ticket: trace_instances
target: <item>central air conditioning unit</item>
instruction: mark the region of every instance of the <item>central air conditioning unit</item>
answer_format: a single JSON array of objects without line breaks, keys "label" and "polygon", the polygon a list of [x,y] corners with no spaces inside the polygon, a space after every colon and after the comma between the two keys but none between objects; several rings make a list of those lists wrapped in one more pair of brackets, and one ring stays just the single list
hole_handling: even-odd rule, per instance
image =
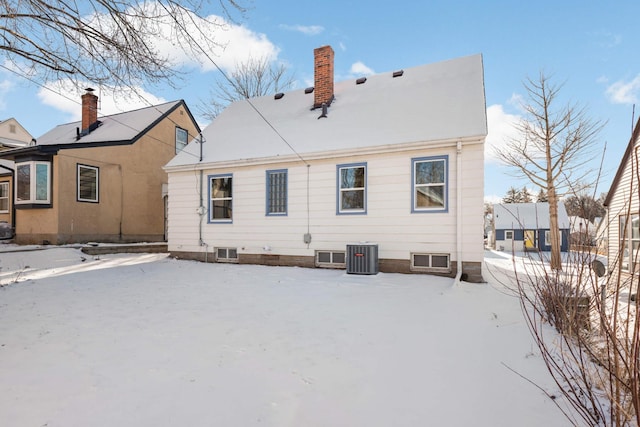
[{"label": "central air conditioning unit", "polygon": [[349,274],[354,274],[373,275],[378,273],[378,244],[360,243],[362,244],[348,244],[346,252],[346,272]]}]

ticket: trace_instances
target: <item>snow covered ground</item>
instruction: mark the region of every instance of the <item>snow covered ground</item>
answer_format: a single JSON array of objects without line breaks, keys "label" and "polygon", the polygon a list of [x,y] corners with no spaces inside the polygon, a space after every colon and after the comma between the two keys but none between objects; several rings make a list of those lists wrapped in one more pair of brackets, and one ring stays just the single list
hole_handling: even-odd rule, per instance
[{"label": "snow covered ground", "polygon": [[91,258],[73,247],[20,252],[1,244],[0,263],[0,425],[13,427],[142,426],[562,426],[569,425],[551,399],[522,376],[561,399],[525,326],[517,299],[496,282],[501,269],[509,270],[512,262],[499,253],[487,252],[488,283],[452,285],[454,280],[423,275],[380,274],[373,276],[347,275],[344,271],[330,270],[201,263],[171,259],[162,254],[106,255]]}]

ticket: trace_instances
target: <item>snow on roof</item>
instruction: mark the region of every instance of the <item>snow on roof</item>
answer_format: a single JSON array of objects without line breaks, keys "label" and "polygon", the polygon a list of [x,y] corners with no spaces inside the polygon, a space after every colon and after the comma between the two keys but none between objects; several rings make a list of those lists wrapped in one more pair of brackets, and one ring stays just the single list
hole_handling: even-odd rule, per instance
[{"label": "snow on roof", "polygon": [[[545,202],[539,203],[521,203],[499,204],[494,204],[494,219],[495,229],[550,229],[549,210],[549,203]],[[558,221],[560,229],[570,229],[570,222],[564,204],[558,203]]]},{"label": "snow on roof", "polygon": [[122,141],[130,141],[143,133],[157,121],[183,101],[173,101],[166,103],[126,112],[101,117],[97,118],[102,124],[90,133],[77,139],[77,129],[81,128],[81,121],[74,122],[57,126],[38,138],[37,145],[58,145],[81,144]]},{"label": "snow on roof", "polygon": [[[356,84],[355,79],[336,83],[334,89],[335,100],[329,105],[327,118],[320,118],[322,109],[311,110],[314,102],[312,93],[306,95],[304,89],[287,92],[278,100],[272,95],[234,102],[217,117],[203,132],[203,162],[224,162],[284,156],[294,156],[333,151],[407,143],[437,141],[471,137],[483,138],[487,135],[486,107],[484,90],[482,57],[480,54],[406,69],[401,77],[393,77],[391,72],[367,77],[365,84]],[[168,167],[188,165],[198,162],[200,148],[195,139],[167,165]]]}]

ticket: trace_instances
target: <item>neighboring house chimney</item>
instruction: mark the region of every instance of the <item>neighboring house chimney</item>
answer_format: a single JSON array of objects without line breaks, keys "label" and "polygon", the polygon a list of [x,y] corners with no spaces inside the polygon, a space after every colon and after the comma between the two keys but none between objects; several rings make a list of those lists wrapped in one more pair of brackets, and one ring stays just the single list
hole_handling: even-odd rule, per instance
[{"label": "neighboring house chimney", "polygon": [[94,89],[90,88],[86,88],[86,93],[82,95],[82,132],[88,132],[91,126],[97,122],[98,106],[98,96],[93,94]]},{"label": "neighboring house chimney", "polygon": [[330,45],[325,46],[314,49],[314,84],[315,88],[314,93],[314,108],[322,107],[323,104],[330,105],[334,96],[334,52]]}]

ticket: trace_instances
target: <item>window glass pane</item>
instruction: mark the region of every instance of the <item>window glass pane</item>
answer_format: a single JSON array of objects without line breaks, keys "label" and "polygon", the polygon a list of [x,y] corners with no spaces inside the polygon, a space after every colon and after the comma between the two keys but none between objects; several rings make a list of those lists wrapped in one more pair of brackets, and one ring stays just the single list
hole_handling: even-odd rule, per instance
[{"label": "window glass pane", "polygon": [[429,256],[427,255],[420,255],[416,254],[415,256],[414,254],[414,266],[419,267],[428,267],[430,266],[429,261]]},{"label": "window glass pane", "polygon": [[343,252],[334,252],[333,255],[333,262],[336,263],[345,263],[346,254]]},{"label": "window glass pane", "polygon": [[187,144],[188,142],[188,133],[185,129],[177,128],[176,129],[176,153],[180,152]]},{"label": "window glass pane", "polygon": [[220,258],[227,258],[227,252],[226,248],[218,248],[217,251],[217,257]]},{"label": "window glass pane", "polygon": [[416,187],[416,207],[421,208],[430,208],[435,207],[444,208],[444,186],[430,186],[426,187],[425,186],[421,187]]},{"label": "window glass pane", "polygon": [[355,167],[353,168],[345,168],[341,169],[341,189],[358,188],[363,188],[365,185],[365,167]]},{"label": "window glass pane", "polygon": [[211,190],[212,198],[228,198],[232,197],[232,177],[225,177],[223,178],[215,178],[211,180],[212,184]]},{"label": "window glass pane", "polygon": [[0,183],[0,211],[8,211],[9,207],[9,203],[8,192],[9,184],[7,183]]},{"label": "window glass pane", "polygon": [[30,200],[31,174],[31,164],[26,164],[24,165],[18,165],[16,169],[17,171],[16,175],[17,185],[17,192],[16,196],[17,200],[22,201],[26,201]]},{"label": "window glass pane", "polygon": [[444,255],[433,255],[432,258],[432,267],[437,268],[448,268],[449,266],[448,260],[448,256]]},{"label": "window glass pane", "polygon": [[92,168],[81,166],[79,166],[78,171],[79,176],[78,177],[78,199],[81,200],[97,201],[98,197],[97,193],[98,171],[96,168]]},{"label": "window glass pane", "polygon": [[631,238],[635,240],[636,239],[640,239],[640,219],[638,216],[634,215],[631,220]]},{"label": "window glass pane", "polygon": [[232,200],[212,200],[211,213],[213,219],[232,219]]},{"label": "window glass pane", "polygon": [[231,249],[228,249],[228,258],[235,259],[237,258],[237,249],[233,248],[229,248]]},{"label": "window glass pane", "polygon": [[323,263],[330,263],[331,261],[331,253],[329,252],[318,252],[318,262]]},{"label": "window glass pane", "polygon": [[268,205],[268,213],[286,213],[287,205],[287,171],[281,171],[279,172],[271,172],[267,174],[268,180],[267,187],[268,195],[267,193]]},{"label": "window glass pane", "polygon": [[416,162],[415,167],[415,184],[433,184],[444,183],[445,173],[445,165],[443,160],[439,160],[437,161],[432,161]]},{"label": "window glass pane", "polygon": [[44,201],[48,200],[48,190],[49,168],[47,164],[36,163],[36,200]]},{"label": "window glass pane", "polygon": [[345,191],[341,192],[341,210],[357,209],[359,210],[364,209],[364,190],[353,190],[351,191]]}]

